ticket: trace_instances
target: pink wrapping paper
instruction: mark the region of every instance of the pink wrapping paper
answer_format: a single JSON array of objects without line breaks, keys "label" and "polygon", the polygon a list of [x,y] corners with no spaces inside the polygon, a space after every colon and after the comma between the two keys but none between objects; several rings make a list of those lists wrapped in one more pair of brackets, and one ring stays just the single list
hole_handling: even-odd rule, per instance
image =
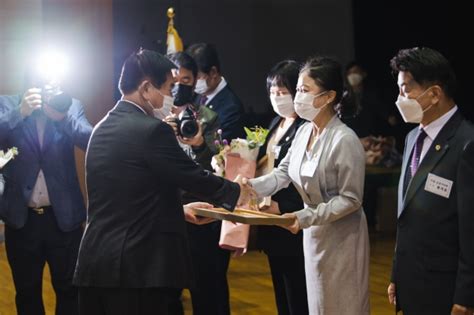
[{"label": "pink wrapping paper", "polygon": [[[242,256],[247,250],[250,226],[247,224],[235,223],[227,221],[222,221],[221,231],[219,245],[222,248],[234,251],[234,256]],[[255,176],[256,166],[256,162],[242,159],[238,153],[229,153],[226,155],[225,172],[225,177],[230,180],[234,180],[238,174],[248,178],[252,178]]]},{"label": "pink wrapping paper", "polygon": [[240,157],[239,153],[226,153],[225,172],[225,178],[233,181],[240,173],[243,177],[252,178],[255,176],[256,166],[256,161],[252,161],[246,160]]}]

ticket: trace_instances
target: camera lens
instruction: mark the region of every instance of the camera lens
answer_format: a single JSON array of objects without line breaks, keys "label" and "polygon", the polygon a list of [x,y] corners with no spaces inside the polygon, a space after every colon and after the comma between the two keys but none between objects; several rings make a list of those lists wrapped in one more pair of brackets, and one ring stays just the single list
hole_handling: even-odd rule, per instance
[{"label": "camera lens", "polygon": [[194,119],[186,117],[182,120],[181,119],[180,128],[180,132],[183,137],[188,138],[193,138],[198,132],[199,128],[197,123]]},{"label": "camera lens", "polygon": [[180,119],[178,121],[178,126],[179,134],[183,137],[188,138],[192,138],[197,134],[199,130],[199,126],[198,123],[195,118],[194,113],[190,108],[186,108],[180,115]]}]

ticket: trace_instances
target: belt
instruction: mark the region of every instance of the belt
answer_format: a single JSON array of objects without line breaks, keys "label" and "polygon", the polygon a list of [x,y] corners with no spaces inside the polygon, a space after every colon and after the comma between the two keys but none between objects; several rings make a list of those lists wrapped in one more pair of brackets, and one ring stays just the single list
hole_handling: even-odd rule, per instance
[{"label": "belt", "polygon": [[50,206],[45,206],[41,207],[38,207],[34,208],[30,207],[28,208],[37,214],[41,215],[44,214],[45,211],[50,209],[52,207]]}]

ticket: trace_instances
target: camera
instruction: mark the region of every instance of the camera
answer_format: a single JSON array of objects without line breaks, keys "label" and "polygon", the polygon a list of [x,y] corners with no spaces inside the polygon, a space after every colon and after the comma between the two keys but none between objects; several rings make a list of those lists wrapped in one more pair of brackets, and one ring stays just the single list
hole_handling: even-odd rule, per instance
[{"label": "camera", "polygon": [[61,90],[60,83],[67,71],[68,65],[68,61],[65,55],[62,54],[58,51],[50,49],[50,50],[44,52],[38,56],[38,60],[36,60],[31,73],[33,86],[41,89],[41,95],[42,103],[61,113],[66,113],[72,104],[72,97],[67,93]]},{"label": "camera", "polygon": [[187,107],[186,109],[181,112],[176,120],[178,133],[181,137],[188,138],[193,138],[197,134],[199,130],[199,126],[195,116],[195,114],[191,108]]},{"label": "camera", "polygon": [[66,113],[69,109],[72,104],[72,97],[67,93],[61,90],[59,84],[48,83],[43,85],[41,91],[42,103],[46,104],[57,111],[61,113]]}]

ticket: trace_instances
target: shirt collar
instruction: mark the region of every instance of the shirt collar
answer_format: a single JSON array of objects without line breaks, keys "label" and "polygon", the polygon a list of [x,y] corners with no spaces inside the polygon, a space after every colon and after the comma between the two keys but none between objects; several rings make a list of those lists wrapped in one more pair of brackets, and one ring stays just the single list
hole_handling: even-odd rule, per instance
[{"label": "shirt collar", "polygon": [[221,80],[217,87],[216,88],[211,94],[207,95],[206,105],[210,103],[210,102],[220,91],[226,87],[227,83],[224,77],[222,76],[221,75]]},{"label": "shirt collar", "polygon": [[147,115],[148,115],[144,109],[137,104],[129,100],[123,99],[122,97],[121,101],[129,103],[140,109],[141,111]]},{"label": "shirt collar", "polygon": [[457,110],[458,108],[456,104],[453,108],[443,115],[429,124],[422,127],[420,124],[420,129],[424,129],[424,130],[431,141],[435,141],[434,140],[444,126],[454,114]]}]

